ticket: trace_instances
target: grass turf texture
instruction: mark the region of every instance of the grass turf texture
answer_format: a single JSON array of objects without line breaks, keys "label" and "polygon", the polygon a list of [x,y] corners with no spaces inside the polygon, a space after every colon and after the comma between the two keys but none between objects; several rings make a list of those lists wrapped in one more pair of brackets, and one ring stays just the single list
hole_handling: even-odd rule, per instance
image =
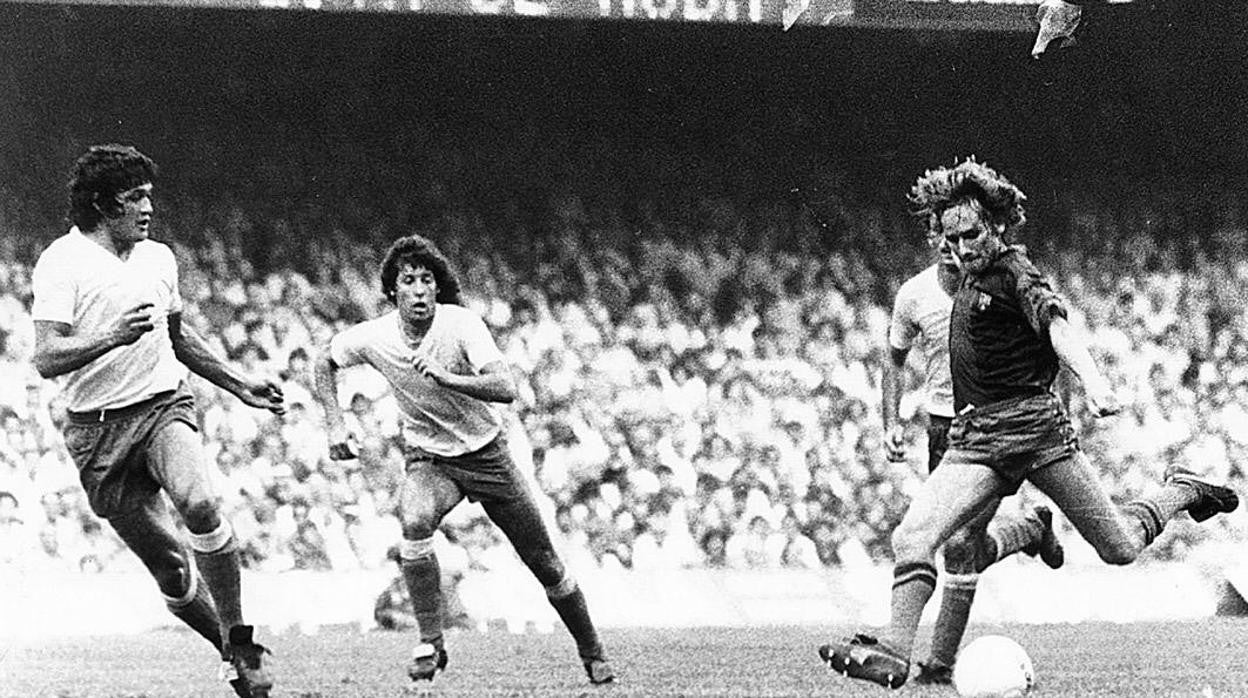
[{"label": "grass turf texture", "polygon": [[[452,633],[448,638],[451,664],[432,686],[416,687],[405,676],[406,658],[416,639],[415,634],[326,630],[311,636],[289,633],[260,637],[273,650],[278,682],[273,695],[306,698],[397,696],[954,696],[952,689],[908,685],[896,693],[831,674],[818,661],[816,649],[824,640],[850,632],[850,628],[765,627],[720,629],[623,629],[604,632],[620,679],[616,686],[589,686],[567,634]],[[1004,633],[1022,643],[1036,663],[1038,696],[1248,696],[1248,618],[1179,623],[973,626],[969,636]],[[0,641],[0,696],[79,698],[148,698],[229,697],[233,693],[215,678],[217,663],[211,650],[198,637],[181,630],[163,630],[132,636]],[[926,651],[926,634],[920,636],[920,651]]]}]

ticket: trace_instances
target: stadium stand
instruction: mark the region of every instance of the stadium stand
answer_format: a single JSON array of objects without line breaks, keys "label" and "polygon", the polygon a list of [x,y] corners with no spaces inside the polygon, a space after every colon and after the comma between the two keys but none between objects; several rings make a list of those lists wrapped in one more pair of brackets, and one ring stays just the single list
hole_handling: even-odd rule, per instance
[{"label": "stadium stand", "polygon": [[[837,565],[847,559],[888,559],[888,538],[922,472],[922,463],[890,464],[881,456],[878,376],[890,291],[923,261],[920,235],[892,237],[882,259],[878,231],[888,214],[846,192],[818,216],[838,227],[830,238],[798,202],[692,189],[666,198],[601,205],[613,197],[564,186],[524,192],[488,221],[454,185],[434,181],[424,194],[446,201],[424,225],[461,266],[471,304],[495,330],[521,381],[524,398],[513,412],[531,435],[534,477],[546,494],[570,555],[603,568],[727,567],[769,568]],[[179,200],[161,217],[181,258],[189,316],[224,353],[250,367],[282,375],[292,409],[283,420],[243,407],[196,379],[204,439],[217,464],[248,566],[258,570],[379,569],[399,532],[392,510],[396,465],[394,404],[367,373],[352,374],[345,389],[363,446],[359,461],[330,462],[311,389],[307,354],[341,326],[384,309],[376,283],[377,255],[390,231],[379,225],[368,244],[330,235],[299,235],[299,221],[263,220],[237,209],[223,223]],[[1062,190],[1070,215],[1032,242],[1093,337],[1101,360],[1130,397],[1128,414],[1093,428],[1076,396],[1072,403],[1086,447],[1116,494],[1128,499],[1176,461],[1245,486],[1248,412],[1248,326],[1239,300],[1248,296],[1248,261],[1241,208],[1228,207],[1190,249],[1181,248],[1161,215],[1180,193],[1100,191],[1095,201]],[[30,251],[9,246],[0,269],[0,374],[11,377],[0,390],[0,563],[23,568],[101,570],[136,564],[87,509],[59,436],[55,385],[40,380],[31,366]],[[470,512],[450,519],[443,532],[464,567],[497,565],[494,532]],[[1210,527],[1176,526],[1152,555],[1171,559],[1202,543],[1243,535],[1244,516],[1236,514]],[[249,253],[281,246],[286,263]]]}]

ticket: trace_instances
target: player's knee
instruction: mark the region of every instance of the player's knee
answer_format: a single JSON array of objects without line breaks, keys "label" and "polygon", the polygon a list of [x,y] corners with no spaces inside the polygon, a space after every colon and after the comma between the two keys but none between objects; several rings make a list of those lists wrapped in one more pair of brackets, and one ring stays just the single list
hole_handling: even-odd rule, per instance
[{"label": "player's knee", "polygon": [[1108,564],[1118,566],[1130,564],[1137,558],[1140,551],[1139,547],[1124,542],[1122,543],[1100,547],[1097,551],[1102,561]]},{"label": "player's knee", "polygon": [[934,556],[936,544],[931,537],[923,528],[907,524],[905,520],[894,530],[891,539],[895,559],[902,560],[921,560]]},{"label": "player's knee", "polygon": [[184,607],[195,599],[198,589],[197,579],[187,565],[152,571],[159,588],[167,606],[172,609]]},{"label": "player's knee", "polygon": [[559,584],[563,580],[571,578],[562,562],[553,550],[538,550],[522,556],[522,558],[536,577],[549,591],[551,587]]},{"label": "player's knee", "polygon": [[437,522],[431,517],[405,517],[401,524],[401,530],[404,541],[411,541],[429,539],[431,540],[437,528]]},{"label": "player's knee", "polygon": [[966,532],[959,532],[946,541],[944,548],[944,567],[946,571],[955,574],[971,574],[979,572],[979,560],[982,548],[979,537],[973,536]]},{"label": "player's knee", "polygon": [[546,594],[549,599],[554,600],[565,598],[575,593],[579,588],[575,578],[569,573],[563,570],[555,582],[548,584],[544,584]]},{"label": "player's knee", "polygon": [[186,502],[182,507],[180,512],[187,529],[195,533],[205,533],[217,529],[223,522],[220,499],[216,497],[209,496],[195,498]]}]

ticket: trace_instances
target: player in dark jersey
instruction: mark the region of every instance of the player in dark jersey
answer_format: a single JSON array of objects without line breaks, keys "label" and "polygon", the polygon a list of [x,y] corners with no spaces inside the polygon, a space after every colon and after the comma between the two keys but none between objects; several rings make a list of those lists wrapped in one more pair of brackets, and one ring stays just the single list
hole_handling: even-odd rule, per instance
[{"label": "player in dark jersey", "polygon": [[[939,255],[938,261],[902,284],[896,295],[889,332],[889,360],[883,366],[882,397],[886,449],[889,461],[905,461],[904,428],[900,421],[901,375],[912,347],[918,349],[923,359],[929,473],[939,465],[948,446],[948,433],[955,415],[949,349],[950,316],[961,273],[949,244],[929,226],[928,239]],[[933,632],[929,659],[918,663],[917,684],[951,684],[955,658],[966,628],[981,573],[989,566],[1017,552],[1039,557],[1048,567],[1057,568],[1064,563],[1064,549],[1052,529],[1052,513],[1046,506],[1034,506],[1023,517],[998,514],[999,500],[984,506],[982,513],[945,541],[943,553],[944,575],[940,609]]]},{"label": "player in dark jersey", "polygon": [[896,689],[907,681],[917,625],[936,584],[935,552],[955,532],[1001,496],[1015,492],[1024,479],[1050,497],[1107,564],[1128,565],[1159,535],[1168,521],[1185,510],[1198,522],[1238,508],[1237,493],[1172,466],[1166,470],[1163,484],[1148,495],[1119,508],[1111,501],[1094,468],[1079,446],[1069,418],[1051,387],[1060,366],[1066,365],[1081,382],[1093,416],[1115,415],[1121,407],[1075,328],[1068,322],[1066,305],[1020,247],[1007,244],[1006,237],[1025,222],[1023,192],[991,168],[970,158],[954,167],[928,171],[911,190],[915,212],[936,226],[956,255],[963,277],[955,294],[950,329],[951,366],[956,414],[943,460],[921,488],[892,537],[895,560],[890,626],[881,640],[863,633],[820,648],[820,655],[836,672]]}]

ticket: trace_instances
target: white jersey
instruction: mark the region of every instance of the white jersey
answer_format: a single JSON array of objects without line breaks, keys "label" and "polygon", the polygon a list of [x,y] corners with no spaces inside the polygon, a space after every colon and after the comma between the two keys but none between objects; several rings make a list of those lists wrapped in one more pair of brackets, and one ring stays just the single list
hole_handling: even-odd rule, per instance
[{"label": "white jersey", "polygon": [[151,303],[155,329],[142,335],[136,342],[113,349],[66,376],[64,388],[69,411],[88,411],[129,406],[163,391],[174,390],[187,376],[187,368],[176,359],[168,329],[168,315],[182,312],[176,258],[166,245],[149,239],[138,242],[125,261],[87,237],[75,227],[45,248],[33,269],[33,320],[67,323],[76,335],[99,332],[115,324],[124,313],[142,302]]},{"label": "white jersey", "polygon": [[954,417],[949,347],[949,330],[953,299],[940,286],[937,268],[934,264],[902,284],[895,299],[889,331],[889,343],[895,349],[908,350],[915,346],[919,348],[924,363],[925,393],[924,407],[930,415]]},{"label": "white jersey", "polygon": [[441,386],[412,367],[417,354],[429,356],[453,373],[471,376],[488,364],[505,360],[483,320],[472,311],[458,305],[438,304],[429,330],[419,344],[413,344],[404,336],[398,311],[392,311],[378,318],[360,323],[335,335],[330,342],[330,356],[339,367],[366,364],[380,372],[391,386],[403,418],[403,436],[408,443],[436,455],[454,456],[472,452],[485,446],[499,435],[504,423],[501,413],[490,403]]}]

